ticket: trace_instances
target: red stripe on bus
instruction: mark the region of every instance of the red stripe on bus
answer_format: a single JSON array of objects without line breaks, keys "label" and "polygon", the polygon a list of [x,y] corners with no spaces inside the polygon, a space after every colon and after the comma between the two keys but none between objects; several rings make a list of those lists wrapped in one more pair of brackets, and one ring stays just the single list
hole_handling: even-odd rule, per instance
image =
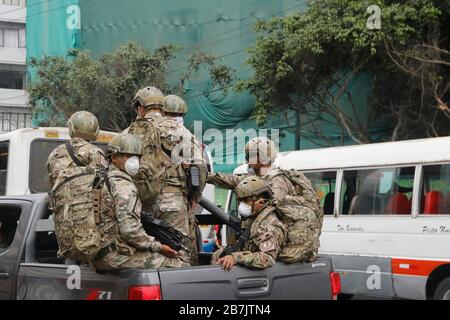
[{"label": "red stripe on bus", "polygon": [[437,261],[423,260],[401,259],[395,259],[393,258],[391,262],[392,268],[392,273],[395,274],[406,275],[427,276],[436,268],[442,265],[446,264],[450,264],[450,261]]}]

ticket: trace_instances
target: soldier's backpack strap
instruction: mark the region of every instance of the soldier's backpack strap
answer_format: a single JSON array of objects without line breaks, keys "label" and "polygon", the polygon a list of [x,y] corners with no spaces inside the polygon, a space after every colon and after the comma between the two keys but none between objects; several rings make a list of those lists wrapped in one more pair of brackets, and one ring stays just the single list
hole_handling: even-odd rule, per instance
[{"label": "soldier's backpack strap", "polygon": [[70,142],[69,139],[67,142],[66,140],[65,146],[68,152],[68,153],[72,159],[75,163],[76,165],[81,166],[86,166],[86,164],[81,161],[75,154],[73,147]]},{"label": "soldier's backpack strap", "polygon": [[71,181],[77,178],[91,174],[92,173],[87,172],[83,172],[83,173],[78,174],[70,177],[61,182],[61,183],[53,188],[50,192],[50,194],[53,194],[57,192],[62,186]]}]

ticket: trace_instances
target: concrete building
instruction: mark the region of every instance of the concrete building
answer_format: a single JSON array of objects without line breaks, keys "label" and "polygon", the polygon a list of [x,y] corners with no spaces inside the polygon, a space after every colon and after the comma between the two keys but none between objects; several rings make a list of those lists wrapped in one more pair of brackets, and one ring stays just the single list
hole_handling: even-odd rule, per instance
[{"label": "concrete building", "polygon": [[26,85],[26,41],[25,37],[26,15],[26,0],[0,0],[0,133],[11,131],[17,129],[31,126],[31,113],[28,107],[28,99],[25,91]]}]

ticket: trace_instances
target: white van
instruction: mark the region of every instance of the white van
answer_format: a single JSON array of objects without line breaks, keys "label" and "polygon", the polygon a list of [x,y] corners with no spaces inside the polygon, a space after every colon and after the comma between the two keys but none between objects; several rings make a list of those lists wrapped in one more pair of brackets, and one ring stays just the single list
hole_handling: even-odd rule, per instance
[{"label": "white van", "polygon": [[[450,299],[450,137],[435,138],[288,152],[281,153],[275,164],[284,169],[298,169],[303,171],[313,184],[321,200],[325,214],[320,250],[320,254],[331,256],[336,270],[341,274],[342,292],[350,295],[359,294],[382,297],[397,297],[413,299]],[[235,210],[234,195],[229,192],[227,210]],[[240,167],[236,172],[244,173],[246,168]]]},{"label": "white van", "polygon": [[[0,195],[19,195],[48,192],[50,186],[46,166],[46,162],[50,153],[60,144],[65,142],[69,137],[68,129],[55,127],[53,128],[32,128],[20,129],[4,134],[0,135]],[[107,144],[115,134],[114,132],[100,131],[96,141],[92,143],[106,151]]]}]

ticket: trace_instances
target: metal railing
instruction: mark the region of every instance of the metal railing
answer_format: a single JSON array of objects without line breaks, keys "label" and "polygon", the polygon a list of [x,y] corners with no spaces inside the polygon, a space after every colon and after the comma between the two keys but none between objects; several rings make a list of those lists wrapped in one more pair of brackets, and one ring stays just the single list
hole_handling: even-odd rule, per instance
[{"label": "metal railing", "polygon": [[23,128],[31,127],[32,117],[33,116],[29,113],[20,113],[4,112],[0,112],[0,131],[3,132],[7,132]]}]

